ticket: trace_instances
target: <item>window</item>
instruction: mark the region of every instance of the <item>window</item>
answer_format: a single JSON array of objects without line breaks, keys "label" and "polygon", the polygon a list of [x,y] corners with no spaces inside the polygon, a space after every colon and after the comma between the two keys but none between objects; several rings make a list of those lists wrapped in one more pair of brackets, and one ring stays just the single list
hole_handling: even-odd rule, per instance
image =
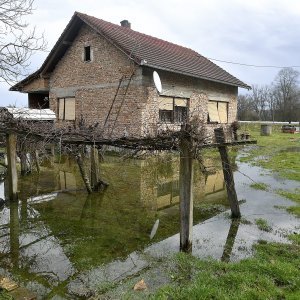
[{"label": "window", "polygon": [[85,48],[84,46],[84,61],[88,62],[91,61],[91,48],[90,46],[86,46]]},{"label": "window", "polygon": [[160,97],[159,100],[159,120],[160,122],[169,123],[182,123],[186,122],[188,115],[188,99],[171,97]]},{"label": "window", "polygon": [[213,101],[209,101],[208,104],[208,122],[211,123],[228,123],[228,104],[227,102]]},{"label": "window", "polygon": [[75,120],[75,98],[59,98],[58,101],[58,119],[63,120]]}]

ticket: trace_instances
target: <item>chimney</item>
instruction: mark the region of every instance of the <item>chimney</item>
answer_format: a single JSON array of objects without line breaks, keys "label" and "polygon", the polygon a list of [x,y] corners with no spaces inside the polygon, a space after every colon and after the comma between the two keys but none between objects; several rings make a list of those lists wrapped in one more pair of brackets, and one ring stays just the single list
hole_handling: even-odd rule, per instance
[{"label": "chimney", "polygon": [[128,20],[124,20],[120,22],[122,27],[125,27],[131,29],[131,24]]}]

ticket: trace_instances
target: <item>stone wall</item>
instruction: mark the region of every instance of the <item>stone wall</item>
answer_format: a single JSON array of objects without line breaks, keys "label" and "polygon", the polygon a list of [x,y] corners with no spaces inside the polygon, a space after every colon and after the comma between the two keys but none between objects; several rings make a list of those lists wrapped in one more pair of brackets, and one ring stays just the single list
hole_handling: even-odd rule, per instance
[{"label": "stone wall", "polygon": [[[67,122],[58,120],[56,125],[61,126],[68,124],[77,126],[80,120],[84,120],[86,125],[97,125],[102,128],[115,95],[121,78],[126,76],[119,91],[116,101],[121,101],[130,75],[134,73],[121,110],[114,129],[114,136],[133,135],[137,136],[144,135],[152,135],[167,127],[173,130],[180,129],[180,124],[159,124],[159,110],[158,103],[159,95],[154,86],[152,78],[152,70],[148,68],[142,68],[133,63],[126,55],[104,38],[84,24],[73,43],[55,68],[50,77],[50,108],[58,114],[58,98],[75,97],[75,106],[76,120]],[[225,99],[229,103],[228,124],[236,120],[237,102],[237,87],[230,86],[163,71],[159,71],[163,86],[163,94],[169,96],[177,96],[189,98],[189,109],[191,118],[197,117],[205,123],[207,122],[207,108],[209,100]],[[84,46],[91,46],[91,62],[84,61]],[[212,136],[212,129],[217,125],[208,125],[208,135]],[[114,123],[111,117],[108,127]]]},{"label": "stone wall", "polygon": [[[238,88],[220,83],[194,78],[169,72],[162,71],[158,71],[160,76],[163,88],[162,95],[169,96],[187,98],[189,99],[189,116],[191,120],[197,118],[206,125],[208,137],[213,137],[213,129],[217,127],[223,126],[228,133],[230,123],[236,120],[237,108],[237,102]],[[149,95],[146,107],[142,114],[143,127],[145,132],[149,131],[153,133],[160,130],[171,129],[179,129],[181,125],[175,124],[159,124],[159,96],[151,80],[152,72],[150,69],[145,69],[143,73],[144,77],[144,82],[148,82],[148,95]],[[208,100],[225,101],[228,103],[228,124],[207,124],[208,112]]]},{"label": "stone wall", "polygon": [[[146,103],[147,95],[145,88],[141,84],[141,73],[139,68],[119,50],[104,38],[99,35],[87,26],[83,26],[78,35],[66,53],[57,65],[50,77],[50,108],[58,114],[58,99],[66,97],[75,97],[75,107],[76,121],[57,121],[57,126],[72,125],[77,126],[83,118],[86,125],[94,125],[98,123],[99,128],[102,128],[113,100],[117,92],[118,86],[121,78],[125,76],[116,99],[116,103],[122,100],[130,75],[135,72],[124,100],[124,104],[115,125],[113,136],[134,135],[141,135],[141,110],[143,103]],[[84,46],[91,46],[91,61],[87,62],[83,59]],[[110,118],[107,124],[108,127],[114,123],[114,118]],[[114,107],[116,109],[120,106],[116,104]]]}]

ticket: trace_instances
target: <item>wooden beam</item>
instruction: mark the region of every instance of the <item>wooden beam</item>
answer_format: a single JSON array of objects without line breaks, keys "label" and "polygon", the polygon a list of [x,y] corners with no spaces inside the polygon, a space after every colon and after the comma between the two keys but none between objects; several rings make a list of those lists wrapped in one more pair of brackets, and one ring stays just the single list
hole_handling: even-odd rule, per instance
[{"label": "wooden beam", "polygon": [[6,136],[7,160],[8,158],[8,196],[10,200],[17,200],[18,196],[17,194],[18,184],[17,170],[16,163],[16,145],[17,137],[15,133],[8,133]]},{"label": "wooden beam", "polygon": [[216,142],[221,145],[218,146],[218,147],[220,154],[222,163],[224,178],[226,186],[227,194],[231,209],[232,217],[235,218],[240,218],[241,216],[239,205],[235,188],[235,186],[233,174],[226,146],[224,145],[225,141],[225,136],[223,128],[217,128],[214,130],[215,134]]},{"label": "wooden beam", "polygon": [[180,198],[180,251],[187,252],[192,252],[192,237],[193,215],[193,154],[193,148],[192,139],[190,133],[190,126],[187,125],[182,127],[182,135],[180,141],[180,172],[179,176]]}]

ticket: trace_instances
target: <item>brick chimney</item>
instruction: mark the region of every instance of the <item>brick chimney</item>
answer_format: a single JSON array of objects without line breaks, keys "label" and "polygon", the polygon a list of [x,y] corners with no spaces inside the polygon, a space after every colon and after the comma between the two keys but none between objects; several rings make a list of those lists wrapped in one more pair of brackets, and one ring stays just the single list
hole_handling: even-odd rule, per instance
[{"label": "brick chimney", "polygon": [[124,20],[120,22],[122,27],[125,27],[131,29],[131,24],[128,20]]}]

